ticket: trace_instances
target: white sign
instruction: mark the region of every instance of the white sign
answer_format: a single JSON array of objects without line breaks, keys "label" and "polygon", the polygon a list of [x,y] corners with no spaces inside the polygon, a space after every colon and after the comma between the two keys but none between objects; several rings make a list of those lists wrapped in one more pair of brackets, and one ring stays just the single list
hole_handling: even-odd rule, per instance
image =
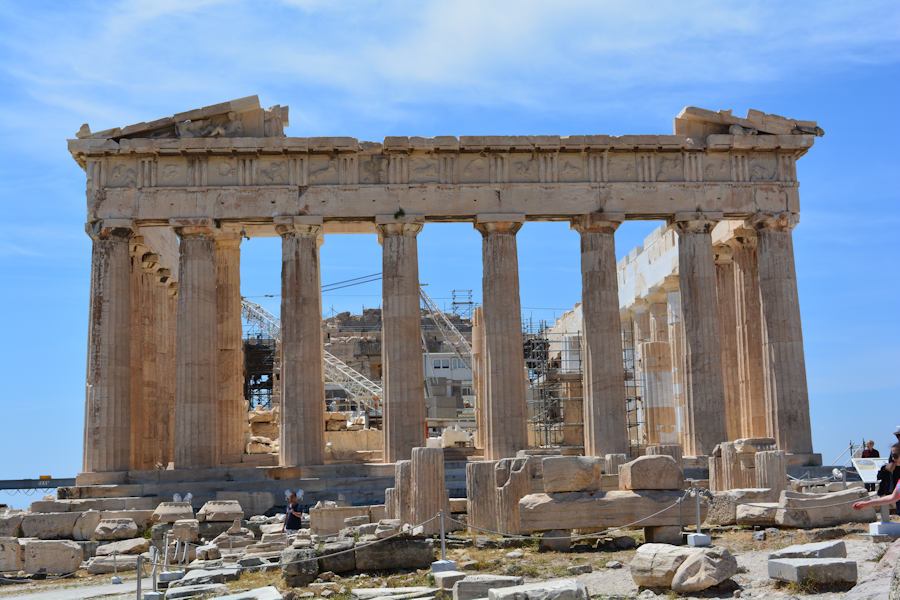
[{"label": "white sign", "polygon": [[868,483],[878,483],[877,474],[881,467],[887,463],[888,458],[851,458],[852,462],[863,482]]}]

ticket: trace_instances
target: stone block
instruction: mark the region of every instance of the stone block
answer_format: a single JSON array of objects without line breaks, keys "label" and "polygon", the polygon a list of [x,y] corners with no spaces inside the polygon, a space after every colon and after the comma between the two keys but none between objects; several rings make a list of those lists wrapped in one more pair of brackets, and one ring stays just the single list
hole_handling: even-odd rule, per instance
[{"label": "stone block", "polygon": [[601,478],[604,460],[599,457],[565,456],[553,456],[542,459],[543,477],[543,489],[545,493],[587,491],[599,490],[601,485]]},{"label": "stone block", "polygon": [[97,527],[101,520],[101,512],[97,510],[88,510],[80,514],[74,525],[73,532],[73,539],[80,541],[84,541],[91,540]]},{"label": "stone block", "polygon": [[589,600],[590,596],[584,583],[574,580],[559,579],[546,581],[530,583],[517,586],[502,588],[495,588],[488,591],[488,600]]},{"label": "stone block", "polygon": [[244,512],[240,504],[234,500],[212,500],[205,503],[197,513],[197,520],[201,522],[232,522],[236,519],[243,519]]},{"label": "stone block", "polygon": [[171,588],[182,587],[194,585],[217,583],[224,583],[237,580],[240,576],[240,570],[235,567],[225,567],[213,569],[192,569],[187,571],[183,577],[170,585]]},{"label": "stone block", "polygon": [[826,585],[843,584],[855,584],[858,576],[856,561],[840,558],[785,558],[768,560],[768,573],[770,578],[780,581],[802,584]]},{"label": "stone block", "polygon": [[619,467],[619,485],[621,490],[682,490],[684,486],[683,472],[672,457],[662,455],[640,457]]},{"label": "stone block", "polygon": [[701,591],[720,584],[736,574],[738,566],[735,557],[727,550],[723,548],[709,547],[687,557],[677,570],[672,580],[671,587],[674,591],[681,593],[689,593]]},{"label": "stone block", "polygon": [[449,501],[450,511],[455,514],[467,512],[467,506],[468,502],[467,498],[450,498]]},{"label": "stone block", "polygon": [[736,511],[736,524],[743,526],[761,526],[770,527],[776,524],[775,520],[778,507],[778,503],[755,503],[738,505]]},{"label": "stone block", "polygon": [[319,506],[318,505],[310,509],[310,529],[313,534],[322,536],[335,535],[344,527],[344,519],[355,516],[369,516],[369,508],[365,506],[357,507]]},{"label": "stone block", "polygon": [[89,574],[100,574],[115,573],[129,571],[136,571],[137,565],[138,555],[108,555],[106,556],[97,556],[88,561],[87,570]]},{"label": "stone block", "polygon": [[197,519],[179,519],[173,523],[171,531],[172,531],[171,539],[178,541],[196,543],[200,538],[200,526]]},{"label": "stone block", "polygon": [[0,514],[0,537],[21,537],[22,535],[21,525],[25,515],[25,512],[8,512],[5,514]]},{"label": "stone block", "polygon": [[523,584],[523,578],[516,576],[510,576],[483,574],[469,575],[454,584],[453,589],[453,600],[474,600],[480,598],[486,598],[491,589],[497,589],[518,586]]},{"label": "stone block", "polygon": [[81,548],[75,541],[61,540],[30,540],[23,544],[24,566],[24,571],[29,574],[41,572],[55,575],[72,573],[78,570],[82,562],[83,553]]},{"label": "stone block", "polygon": [[433,576],[435,581],[435,585],[440,589],[445,590],[452,590],[454,585],[466,577],[466,573],[454,570],[445,571],[434,573]]},{"label": "stone block", "polygon": [[221,551],[217,546],[210,544],[198,546],[196,551],[198,560],[216,560],[221,558]]},{"label": "stone block", "polygon": [[800,558],[847,558],[845,542],[838,540],[804,544],[792,545],[769,554],[769,559]]},{"label": "stone block", "polygon": [[[266,586],[264,587],[256,588],[242,592],[221,596],[217,596],[215,600],[282,600],[283,596],[275,586]],[[147,600],[146,593],[144,599]]]},{"label": "stone block", "polygon": [[225,584],[200,584],[188,586],[172,588],[168,589],[165,596],[166,600],[170,600],[218,597],[225,595],[230,591]]},{"label": "stone block", "polygon": [[301,549],[289,548],[282,551],[281,556],[281,569],[282,577],[286,584],[291,587],[303,587],[311,583],[316,579],[318,572],[318,563],[315,555],[315,551],[311,549]]},{"label": "stone block", "polygon": [[23,537],[37,538],[43,540],[68,539],[73,538],[74,527],[80,513],[64,512],[66,513],[46,513],[26,514],[21,524]]},{"label": "stone block", "polygon": [[[199,535],[202,540],[212,540],[228,530],[232,527],[233,523],[223,522],[218,521],[212,522],[207,521],[205,522],[199,522]],[[282,525],[278,524],[279,532],[281,529]],[[243,522],[241,526],[243,529]]]},{"label": "stone block", "polygon": [[646,543],[638,548],[629,566],[631,575],[636,585],[640,587],[663,588],[670,588],[675,574],[680,566],[690,557],[703,550],[694,548],[655,543]]},{"label": "stone block", "polygon": [[543,533],[539,543],[539,551],[569,552],[571,548],[571,530],[551,530]]},{"label": "stone block", "polygon": [[348,573],[356,570],[356,558],[353,540],[340,540],[335,542],[326,543],[317,551],[319,568],[319,572],[332,572],[338,574]]},{"label": "stone block", "polygon": [[150,544],[150,540],[143,538],[132,538],[134,539],[123,540],[115,542],[99,545],[96,552],[96,556],[108,556],[113,554],[126,555],[136,555],[149,551]]},{"label": "stone block", "polygon": [[378,571],[383,570],[428,568],[434,560],[434,551],[432,539],[406,538],[400,537],[387,540],[374,544],[356,546],[355,550],[356,564],[357,569],[361,571]]},{"label": "stone block", "polygon": [[102,541],[110,541],[130,539],[136,537],[139,530],[133,519],[127,518],[125,519],[109,519],[101,520],[95,529],[93,538]]},{"label": "stone block", "polygon": [[24,558],[23,549],[17,538],[11,537],[0,537],[0,572],[17,572],[23,569],[24,565]]},{"label": "stone block", "polygon": [[221,491],[216,493],[216,500],[220,501],[227,500],[237,501],[243,510],[244,516],[248,518],[255,515],[262,515],[267,512],[275,506],[275,495],[270,492],[257,491],[255,492],[233,491]]},{"label": "stone block", "polygon": [[644,534],[645,542],[649,543],[666,544],[679,546],[683,544],[682,526],[649,526],[644,528]]},{"label": "stone block", "polygon": [[151,521],[155,523],[173,523],[180,519],[194,519],[194,512],[190,503],[184,502],[163,502],[158,505],[151,517]]},{"label": "stone block", "polygon": [[122,510],[105,510],[101,512],[101,520],[131,518],[135,523],[139,530],[144,530],[150,525],[154,510],[142,510],[124,509]]},{"label": "stone block", "polygon": [[519,522],[523,533],[561,529],[583,529],[616,527],[645,518],[649,515],[656,514],[641,523],[647,526],[680,526],[683,521],[682,510],[687,518],[693,519],[693,506],[675,504],[684,492],[678,491],[647,490],[642,491],[578,492],[547,494],[528,494],[519,501]]},{"label": "stone block", "polygon": [[711,526],[727,526],[736,524],[737,507],[743,503],[771,502],[777,499],[777,493],[767,488],[744,488],[714,492],[709,502],[709,507],[706,519],[706,523]]},{"label": "stone block", "polygon": [[870,522],[875,520],[875,509],[871,507],[860,510],[852,510],[852,503],[868,496],[868,491],[858,488],[853,488],[842,491],[820,494],[806,494],[784,490],[779,501],[780,507],[776,513],[776,522],[778,526],[804,528],[819,528],[857,522]]}]

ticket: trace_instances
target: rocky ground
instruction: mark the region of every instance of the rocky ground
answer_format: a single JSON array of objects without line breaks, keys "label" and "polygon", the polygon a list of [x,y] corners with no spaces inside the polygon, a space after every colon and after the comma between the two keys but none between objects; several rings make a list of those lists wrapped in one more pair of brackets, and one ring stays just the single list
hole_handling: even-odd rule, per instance
[{"label": "rocky ground", "polygon": [[[713,532],[713,543],[732,552],[738,561],[738,574],[729,581],[698,596],[680,596],[668,590],[639,590],[632,579],[628,566],[641,539],[641,534],[585,540],[583,544],[566,553],[540,550],[538,543],[458,536],[451,541],[448,555],[465,572],[521,576],[528,582],[571,577],[584,583],[593,598],[668,598],[672,597],[729,598],[841,598],[854,597],[845,590],[815,590],[777,584],[769,579],[767,572],[768,553],[793,544],[838,539],[845,541],[848,557],[858,562],[859,581],[871,578],[881,557],[890,545],[886,542],[874,542],[864,536],[865,528],[857,524],[842,527],[804,531],[768,529],[763,540],[751,530],[727,528]],[[352,589],[435,585],[429,570],[340,576],[325,573],[315,582],[301,588],[287,587],[278,569],[259,572],[244,572],[239,579],[226,584],[231,591],[236,592],[270,585],[278,588],[285,598],[349,600]],[[80,572],[71,578],[41,581],[22,585],[0,585],[0,597],[25,597],[46,590],[99,585],[109,583],[110,575],[90,575]],[[889,570],[881,578],[890,578]]]}]

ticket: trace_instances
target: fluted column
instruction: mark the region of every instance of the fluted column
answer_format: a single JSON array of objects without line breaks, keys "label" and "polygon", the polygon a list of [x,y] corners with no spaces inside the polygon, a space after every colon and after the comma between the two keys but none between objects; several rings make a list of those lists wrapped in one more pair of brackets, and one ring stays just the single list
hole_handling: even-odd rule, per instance
[{"label": "fluted column", "polygon": [[685,339],[687,418],[687,435],[685,454],[697,456],[711,453],[716,444],[726,440],[726,434],[719,322],[716,291],[716,274],[710,232],[716,221],[699,214],[677,215],[673,224],[678,234],[679,272]]},{"label": "fluted column", "polygon": [[583,351],[584,452],[586,456],[603,456],[607,454],[626,453],[628,449],[622,340],[619,309],[614,234],[622,220],[622,216],[586,215],[574,220],[572,226],[580,233],[581,242],[582,302],[583,322]]},{"label": "fluted column", "polygon": [[217,432],[222,464],[236,464],[241,462],[248,407],[243,395],[244,370],[241,312],[240,270],[240,250],[241,236],[239,231],[219,229],[216,233],[215,241],[216,261],[217,325],[216,335],[217,343],[217,381],[219,420]]},{"label": "fluted column", "polygon": [[219,417],[216,384],[216,269],[212,219],[186,219],[171,221],[180,237],[179,284],[176,343],[175,461],[176,468],[195,468],[212,467],[218,464],[220,450],[217,445],[217,432]]},{"label": "fluted column", "polygon": [[687,439],[688,435],[687,422],[686,379],[685,374],[686,370],[683,315],[681,305],[680,283],[678,276],[668,276],[662,286],[666,296],[668,320],[668,335],[671,354],[673,394],[673,401],[675,408],[675,426],[677,439],[683,448],[687,448]]},{"label": "fluted column", "polygon": [[650,341],[642,344],[642,366],[644,374],[644,393],[646,413],[648,444],[675,444],[680,442],[678,438],[674,387],[674,372],[672,366],[672,351],[669,339],[668,309],[667,294],[661,290],[656,290],[648,296],[649,306],[649,315]]},{"label": "fluted column", "polygon": [[736,307],[734,267],[731,248],[723,243],[714,247],[715,264],[717,284],[718,312],[720,329],[720,340],[727,440],[741,439],[743,428],[741,414]]},{"label": "fluted column", "polygon": [[417,235],[422,229],[422,223],[406,222],[392,222],[377,225],[383,249],[382,290],[382,374],[384,394],[383,422],[384,440],[384,460],[389,463],[411,458],[413,448],[424,446],[426,421],[417,244]]},{"label": "fluted column", "polygon": [[796,223],[796,216],[788,213],[756,215],[751,221],[757,231],[758,243],[757,250],[761,307],[763,317],[764,379],[767,403],[771,408],[771,428],[779,448],[790,453],[805,454],[812,452],[808,394],[792,236],[792,229]]},{"label": "fluted column", "polygon": [[324,463],[324,415],[325,399],[321,313],[321,287],[319,257],[319,244],[322,232],[321,218],[301,217],[276,218],[276,229],[282,239],[282,269],[281,332],[282,354],[281,377],[282,389],[280,435],[280,465],[285,466],[318,465]]},{"label": "fluted column", "polygon": [[762,327],[756,245],[756,233],[751,229],[743,228],[736,229],[729,243],[733,252],[737,330],[738,366],[740,389],[741,417],[743,428],[741,437],[773,437],[768,424],[770,411],[766,403],[763,366]]},{"label": "fluted column", "polygon": [[128,471],[131,451],[130,362],[131,346],[131,264],[129,252],[129,240],[133,234],[132,223],[124,221],[102,221],[88,225],[87,230],[92,239],[92,254],[84,435],[83,472]]},{"label": "fluted column", "polygon": [[483,298],[485,375],[486,401],[483,405],[486,428],[484,456],[485,460],[496,460],[515,456],[516,452],[527,447],[527,411],[525,393],[525,368],[521,324],[516,235],[522,221],[494,221],[480,220],[474,226],[483,234],[483,266],[482,291]]}]

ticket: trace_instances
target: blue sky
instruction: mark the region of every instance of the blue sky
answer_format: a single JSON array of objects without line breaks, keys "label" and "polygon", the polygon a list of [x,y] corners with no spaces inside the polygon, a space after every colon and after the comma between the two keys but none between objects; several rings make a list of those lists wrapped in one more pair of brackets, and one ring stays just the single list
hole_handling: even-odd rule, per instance
[{"label": "blue sky", "polygon": [[[290,136],[346,135],[377,141],[388,135],[669,133],[674,115],[686,104],[744,113],[748,107],[818,122],[827,133],[799,163],[803,212],[795,238],[815,446],[830,462],[852,438],[873,437],[884,450],[900,420],[900,306],[898,154],[900,90],[900,10],[895,2],[579,2],[575,1],[341,2],[286,0],[279,2],[196,1],[0,2],[0,197],[4,229],[0,241],[0,307],[5,318],[4,343],[0,344],[0,403],[6,422],[0,441],[0,478],[73,475],[80,468],[90,244],[84,232],[84,175],[67,153],[65,141],[86,121],[97,131],[256,93],[264,105],[290,105]],[[548,320],[580,299],[578,236],[562,224],[528,224],[518,234],[522,299],[525,316]],[[480,299],[480,238],[468,224],[428,225],[420,236],[420,275],[434,297],[447,298],[453,288],[471,288]],[[380,271],[380,253],[374,236],[329,236],[322,250],[323,283]],[[254,239],[244,245],[241,287],[247,296],[279,291],[279,250],[277,240]],[[380,286],[376,283],[337,291],[324,297],[325,311],[378,306]],[[616,236],[621,257],[658,223],[626,223]],[[261,298],[273,310],[278,301]]]}]

